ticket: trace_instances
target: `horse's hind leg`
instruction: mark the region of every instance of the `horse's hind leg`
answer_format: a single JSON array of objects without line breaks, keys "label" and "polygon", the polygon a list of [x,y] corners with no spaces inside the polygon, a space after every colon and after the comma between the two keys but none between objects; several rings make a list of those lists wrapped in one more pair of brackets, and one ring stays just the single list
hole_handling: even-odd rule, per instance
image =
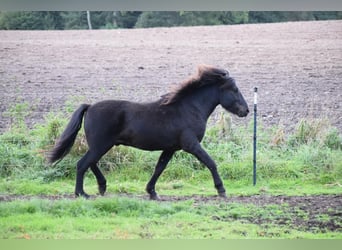
[{"label": "horse's hind leg", "polygon": [[104,194],[106,191],[106,180],[99,168],[97,164],[93,164],[91,167],[91,169],[97,180],[98,186],[98,188],[100,195],[104,195]]},{"label": "horse's hind leg", "polygon": [[88,152],[78,161],[77,165],[76,180],[75,195],[78,196],[82,196],[86,198],[89,198],[89,195],[85,193],[83,188],[84,176],[85,172],[87,171],[91,164],[91,162],[89,162],[90,155],[90,151],[86,151]]},{"label": "horse's hind leg", "polygon": [[149,193],[150,197],[150,199],[154,200],[158,200],[159,198],[155,190],[155,185],[158,179],[166,167],[168,163],[172,157],[174,153],[174,151],[163,151],[160,157],[156,166],[153,174],[151,178],[146,187],[146,191]]},{"label": "horse's hind leg", "polygon": [[106,185],[105,182],[106,182],[104,177],[96,165],[98,161],[102,156],[104,154],[99,154],[99,153],[88,150],[86,154],[81,158],[77,164],[76,182],[75,193],[76,196],[82,196],[89,199],[89,195],[84,191],[83,187],[84,179],[84,175],[90,166],[92,170],[96,177],[99,183],[99,179],[101,182],[101,184]]}]

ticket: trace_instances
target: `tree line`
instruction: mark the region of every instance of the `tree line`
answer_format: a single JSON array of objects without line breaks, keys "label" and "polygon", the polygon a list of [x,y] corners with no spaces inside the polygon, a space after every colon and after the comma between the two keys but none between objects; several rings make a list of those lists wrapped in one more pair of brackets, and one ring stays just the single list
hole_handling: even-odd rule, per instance
[{"label": "tree line", "polygon": [[80,29],[105,29],[128,28],[168,27],[179,26],[218,25],[254,23],[264,23],[277,22],[298,21],[331,20],[342,19],[342,12],[338,11],[144,11],[68,11],[19,11],[17,12],[0,12],[0,29],[5,30],[57,30]]}]

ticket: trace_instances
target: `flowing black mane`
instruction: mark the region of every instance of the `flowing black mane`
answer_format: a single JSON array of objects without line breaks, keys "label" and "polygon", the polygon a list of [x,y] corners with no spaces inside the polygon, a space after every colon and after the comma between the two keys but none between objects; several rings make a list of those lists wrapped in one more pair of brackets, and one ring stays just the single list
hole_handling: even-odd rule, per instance
[{"label": "flowing black mane", "polygon": [[224,81],[222,76],[228,76],[229,72],[223,69],[205,65],[198,66],[198,73],[183,82],[176,88],[172,91],[162,96],[162,105],[168,105],[176,102],[184,97],[189,93],[190,93],[196,89],[200,88],[204,86],[212,84],[216,84]]}]

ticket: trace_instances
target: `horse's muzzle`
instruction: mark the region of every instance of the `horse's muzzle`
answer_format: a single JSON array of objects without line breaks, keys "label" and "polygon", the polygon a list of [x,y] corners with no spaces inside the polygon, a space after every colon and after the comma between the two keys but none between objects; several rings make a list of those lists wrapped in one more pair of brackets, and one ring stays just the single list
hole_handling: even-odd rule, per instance
[{"label": "horse's muzzle", "polygon": [[246,117],[248,115],[249,111],[249,110],[247,107],[246,109],[240,110],[238,111],[237,115],[240,117]]}]

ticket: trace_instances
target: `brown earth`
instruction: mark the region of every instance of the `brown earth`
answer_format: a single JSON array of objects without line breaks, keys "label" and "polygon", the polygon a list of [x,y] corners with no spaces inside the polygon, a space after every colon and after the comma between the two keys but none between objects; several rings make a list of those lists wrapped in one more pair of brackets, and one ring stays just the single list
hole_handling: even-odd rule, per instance
[{"label": "brown earth", "polygon": [[[259,87],[259,118],[265,125],[282,124],[287,129],[292,129],[301,118],[328,117],[332,124],[342,131],[342,21],[323,21],[321,22],[303,22],[225,26],[158,28],[126,30],[60,31],[0,31],[0,133],[10,126],[9,108],[19,102],[27,101],[30,107],[30,114],[27,121],[30,125],[41,122],[48,111],[65,111],[66,101],[72,102],[75,106],[82,102],[92,103],[105,99],[125,99],[135,101],[150,101],[169,91],[172,85],[180,82],[194,73],[198,64],[210,64],[228,69],[231,75],[235,78],[252,110],[254,85]],[[233,118],[235,122],[250,122],[252,115],[245,119]]]},{"label": "brown earth", "polygon": [[[291,225],[291,227],[299,230],[324,233],[329,231],[338,232],[342,232],[342,195],[321,195],[299,196],[286,196],[280,195],[276,196],[272,196],[264,195],[242,196],[231,196],[225,200],[217,196],[202,196],[198,195],[186,196],[161,196],[160,202],[175,202],[192,200],[194,207],[210,204],[218,206],[218,212],[221,206],[228,205],[235,203],[240,203],[248,205],[252,204],[256,206],[264,209],[262,214],[250,212],[244,215],[234,214],[229,213],[226,215],[216,215],[214,212],[211,218],[212,220],[229,221],[239,220],[243,222],[247,222],[261,225],[266,228],[272,226],[272,224],[283,225]],[[52,201],[64,199],[75,199],[75,195],[41,195],[37,196],[17,195],[0,195],[0,202],[9,202],[17,200],[46,199]],[[117,194],[115,195],[106,195],[107,198],[120,197],[125,197],[148,200],[148,195]],[[274,207],[266,208],[272,205],[280,205],[278,208]],[[96,196],[91,196],[91,199],[96,199]]]}]

